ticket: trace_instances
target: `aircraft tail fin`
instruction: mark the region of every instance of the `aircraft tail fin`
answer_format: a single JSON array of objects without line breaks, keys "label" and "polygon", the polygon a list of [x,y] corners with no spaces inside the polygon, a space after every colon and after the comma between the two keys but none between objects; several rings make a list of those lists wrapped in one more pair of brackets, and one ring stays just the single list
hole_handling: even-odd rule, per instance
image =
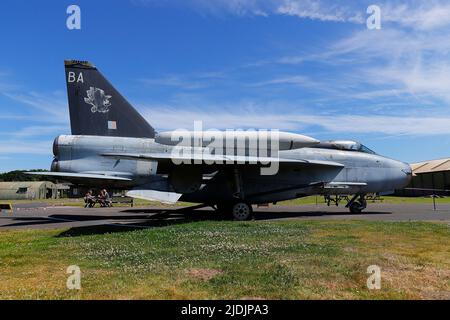
[{"label": "aircraft tail fin", "polygon": [[110,136],[152,138],[155,136],[155,130],[130,104],[110,83],[97,69],[94,65],[86,61],[65,60],[65,69],[70,116],[71,130],[73,135],[87,135]]}]

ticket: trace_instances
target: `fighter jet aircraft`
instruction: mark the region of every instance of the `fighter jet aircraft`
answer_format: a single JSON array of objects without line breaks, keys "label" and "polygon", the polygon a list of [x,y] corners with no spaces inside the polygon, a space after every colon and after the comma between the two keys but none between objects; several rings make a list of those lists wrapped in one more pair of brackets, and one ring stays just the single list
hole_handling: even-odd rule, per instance
[{"label": "fighter jet aircraft", "polygon": [[[242,140],[245,144],[220,152],[203,142],[212,134],[207,131],[188,132],[193,141],[200,139],[200,144],[184,146],[176,152],[180,140],[173,139],[175,131],[158,133],[154,129],[105,78],[92,63],[84,61],[67,60],[65,64],[67,87],[72,135],[60,135],[54,141],[53,149],[54,159],[51,165],[51,172],[41,174],[83,185],[128,190],[127,196],[171,203],[182,201],[205,204],[229,213],[237,220],[248,220],[252,215],[252,205],[270,203],[312,195],[323,195],[337,204],[343,195],[349,196],[346,206],[353,213],[358,213],[366,208],[366,195],[370,193],[380,193],[402,188],[411,180],[411,168],[407,163],[396,161],[377,154],[360,143],[352,141],[321,141],[299,134],[279,132],[275,135],[267,135],[267,144],[261,145],[258,134],[239,131],[230,133],[227,139],[233,141]],[[269,174],[262,174],[262,169],[267,169],[275,163],[277,170]]]}]

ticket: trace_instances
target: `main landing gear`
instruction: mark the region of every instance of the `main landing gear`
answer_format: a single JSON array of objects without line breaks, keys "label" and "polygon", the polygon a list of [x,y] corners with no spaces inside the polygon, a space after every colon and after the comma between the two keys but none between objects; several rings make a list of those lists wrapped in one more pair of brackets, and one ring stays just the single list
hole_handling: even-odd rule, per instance
[{"label": "main landing gear", "polygon": [[234,220],[241,221],[249,220],[252,216],[253,213],[252,206],[244,202],[236,202],[232,207],[231,212]]},{"label": "main landing gear", "polygon": [[346,208],[348,208],[350,212],[354,214],[358,214],[362,212],[367,206],[366,195],[364,194],[355,194],[350,200],[348,196],[336,195],[335,196],[329,195],[325,195],[325,200],[328,206],[329,206],[334,203],[337,207],[338,206],[340,202],[344,200],[348,201],[346,205]]},{"label": "main landing gear", "polygon": [[243,183],[240,171],[236,167],[232,174],[232,180],[234,185],[233,196],[233,200],[226,204],[217,204],[217,211],[232,216],[233,220],[240,221],[244,221],[249,220],[253,217],[253,212],[251,204],[246,201],[244,192]]},{"label": "main landing gear", "polygon": [[253,214],[253,210],[251,205],[245,202],[239,201],[237,201],[232,204],[227,205],[223,204],[218,204],[216,207],[218,212],[224,214],[233,218],[233,220],[240,221],[244,221],[249,220],[252,218]]}]

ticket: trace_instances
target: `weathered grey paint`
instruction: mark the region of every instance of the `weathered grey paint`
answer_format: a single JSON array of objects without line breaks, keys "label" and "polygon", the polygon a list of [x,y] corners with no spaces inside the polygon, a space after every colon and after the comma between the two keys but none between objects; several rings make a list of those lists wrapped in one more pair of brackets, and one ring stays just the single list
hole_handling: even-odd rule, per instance
[{"label": "weathered grey paint", "polygon": [[[244,195],[248,202],[257,203],[274,202],[312,194],[352,194],[390,191],[404,187],[409,182],[411,169],[408,164],[378,155],[354,151],[313,148],[304,148],[300,149],[280,151],[280,158],[293,159],[329,161],[341,163],[345,167],[339,167],[305,164],[281,164],[277,175],[267,176],[261,175],[258,166],[239,165]],[[110,187],[132,188],[147,185],[144,187],[164,191],[174,191],[170,182],[170,175],[174,167],[169,163],[163,164],[156,161],[123,159],[116,159],[101,155],[107,153],[170,154],[173,147],[156,143],[154,139],[89,136],[59,136],[54,143],[55,160],[52,166],[53,171],[103,174],[131,178],[132,182],[115,182]],[[205,203],[215,203],[233,199],[233,165],[201,165],[203,174],[218,172],[199,190],[184,194],[180,200]],[[341,183],[350,183],[346,188],[326,189],[323,185],[330,182]],[[176,171],[178,176],[192,170],[193,166],[180,166]],[[357,182],[361,185],[350,185]]]}]

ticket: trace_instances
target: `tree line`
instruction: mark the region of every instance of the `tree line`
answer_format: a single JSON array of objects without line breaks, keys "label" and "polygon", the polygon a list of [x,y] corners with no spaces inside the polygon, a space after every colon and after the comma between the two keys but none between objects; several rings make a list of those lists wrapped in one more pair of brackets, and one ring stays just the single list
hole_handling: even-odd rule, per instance
[{"label": "tree line", "polygon": [[0,181],[4,182],[17,181],[48,181],[49,177],[42,176],[38,175],[29,175],[24,173],[27,172],[48,172],[48,170],[40,169],[36,169],[32,170],[16,170],[8,172],[2,173],[0,173]]}]

